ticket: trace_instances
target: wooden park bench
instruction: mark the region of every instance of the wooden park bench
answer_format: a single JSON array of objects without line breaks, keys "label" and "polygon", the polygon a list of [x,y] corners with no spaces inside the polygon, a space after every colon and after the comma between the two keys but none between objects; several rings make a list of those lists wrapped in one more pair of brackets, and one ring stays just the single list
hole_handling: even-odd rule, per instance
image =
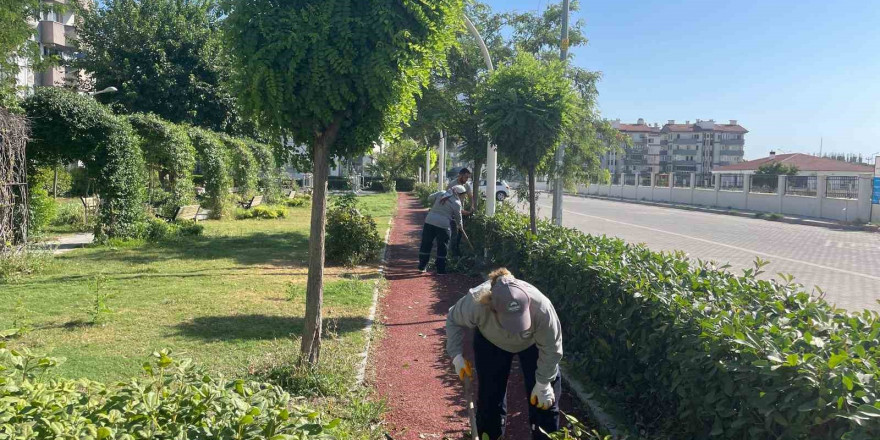
[{"label": "wooden park bench", "polygon": [[100,204],[100,199],[96,196],[91,197],[79,197],[82,203],[84,208],[84,220],[85,224],[89,224],[89,217],[97,214]]},{"label": "wooden park bench", "polygon": [[185,205],[177,208],[174,215],[170,216],[155,215],[158,217],[170,222],[185,220],[190,220],[197,221],[205,217],[200,215],[202,211],[200,205]]},{"label": "wooden park bench", "polygon": [[256,195],[258,196],[253,196],[249,201],[239,202],[239,205],[246,210],[261,205],[263,200],[263,196],[261,195]]}]

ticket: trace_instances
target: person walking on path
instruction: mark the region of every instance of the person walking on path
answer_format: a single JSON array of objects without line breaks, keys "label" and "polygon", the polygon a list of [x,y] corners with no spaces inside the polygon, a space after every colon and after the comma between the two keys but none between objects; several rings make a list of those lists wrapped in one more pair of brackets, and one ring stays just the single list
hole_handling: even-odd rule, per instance
[{"label": "person walking on path", "polygon": [[559,415],[558,398],[561,394],[561,382],[559,364],[563,355],[561,326],[552,304],[539,290],[527,282],[515,279],[508,270],[503,268],[490,273],[490,280],[471,290],[449,309],[446,322],[446,350],[460,379],[473,376],[473,366],[463,356],[463,339],[467,329],[474,329],[473,346],[478,386],[477,411],[477,429],[480,439],[485,433],[491,440],[499,439],[504,433],[507,411],[506,394],[513,356],[518,355],[524,378],[526,393],[530,396],[529,417],[533,440],[548,439],[542,431],[549,433],[559,430]]},{"label": "person walking on path", "polygon": [[[462,200],[464,206],[469,206],[469,209],[462,208],[462,215],[465,219],[475,212],[476,201],[474,197],[473,188],[469,182],[472,175],[471,171],[465,167],[460,170],[458,175],[455,179],[448,181],[447,190],[457,185],[463,186],[466,191],[466,198],[470,201],[465,205],[465,200]],[[450,241],[450,246],[453,256],[460,256],[460,244],[462,236],[454,225],[451,220],[450,229],[452,233]]]},{"label": "person walking on path", "polygon": [[436,265],[438,274],[446,274],[446,268],[447,252],[451,229],[459,229],[463,227],[462,210],[462,199],[466,191],[465,187],[457,185],[444,193],[436,192],[429,197],[432,207],[427,215],[423,229],[419,255],[419,271],[425,272],[429,261],[434,242],[437,241],[437,250]]}]

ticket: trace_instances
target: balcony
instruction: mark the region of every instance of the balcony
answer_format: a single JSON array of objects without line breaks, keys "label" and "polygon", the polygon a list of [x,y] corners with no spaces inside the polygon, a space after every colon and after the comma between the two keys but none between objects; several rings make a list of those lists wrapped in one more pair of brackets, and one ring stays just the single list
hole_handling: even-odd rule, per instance
[{"label": "balcony", "polygon": [[672,152],[673,155],[690,156],[695,156],[698,154],[698,150],[694,149],[674,149]]},{"label": "balcony", "polygon": [[740,146],[744,145],[744,139],[722,139],[720,142],[721,145],[740,145]]},{"label": "balcony", "polygon": [[78,35],[77,30],[75,26],[72,26],[64,25],[65,39],[68,41],[75,41],[78,39]]},{"label": "balcony", "polygon": [[630,155],[631,154],[647,154],[649,149],[645,146],[634,146],[626,149],[626,154]]},{"label": "balcony", "polygon": [[648,163],[647,159],[626,159],[623,163],[627,166],[644,166],[648,165]]},{"label": "balcony", "polygon": [[40,21],[39,26],[41,41],[44,45],[60,46],[66,46],[65,26],[63,24],[52,21]]},{"label": "balcony", "polygon": [[48,70],[38,74],[39,78],[38,85],[45,86],[60,86],[64,85],[66,74],[65,68],[60,67],[55,67]]},{"label": "balcony", "polygon": [[674,139],[673,142],[676,145],[699,145],[703,143],[700,139],[687,139],[683,138],[681,139]]},{"label": "balcony", "polygon": [[744,152],[740,149],[731,150],[727,149],[723,149],[721,150],[720,151],[720,155],[723,156],[743,156]]}]

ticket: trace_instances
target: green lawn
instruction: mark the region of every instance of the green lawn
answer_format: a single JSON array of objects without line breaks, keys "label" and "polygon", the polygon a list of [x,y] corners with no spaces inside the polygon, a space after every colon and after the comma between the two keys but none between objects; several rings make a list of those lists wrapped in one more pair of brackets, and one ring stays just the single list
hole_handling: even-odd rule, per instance
[{"label": "green lawn", "polygon": [[[32,329],[13,344],[26,347],[38,352],[67,359],[57,372],[65,376],[110,381],[137,375],[147,354],[162,348],[174,349],[177,358],[189,357],[213,371],[238,375],[259,370],[266,361],[277,362],[277,355],[295,353],[296,337],[300,332],[304,307],[304,286],[307,274],[308,208],[290,208],[287,218],[274,220],[229,220],[204,222],[205,235],[164,244],[80,249],[60,256],[44,272],[7,284],[0,284],[0,330],[24,324]],[[353,371],[364,342],[362,328],[371,303],[372,291],[378,278],[375,267],[328,267],[325,295],[326,340],[322,351]],[[374,216],[383,237],[396,203],[395,193],[361,197],[365,212]],[[102,298],[110,312],[96,313],[98,298]]]}]

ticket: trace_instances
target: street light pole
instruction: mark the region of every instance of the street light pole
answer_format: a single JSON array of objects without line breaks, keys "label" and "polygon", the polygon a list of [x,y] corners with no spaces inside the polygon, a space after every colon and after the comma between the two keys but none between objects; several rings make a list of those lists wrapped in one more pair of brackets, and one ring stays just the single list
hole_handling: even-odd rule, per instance
[{"label": "street light pole", "polygon": [[[491,139],[487,142],[487,168],[486,215],[490,217],[495,215],[496,208],[496,199],[494,193],[495,183],[497,180],[497,151],[492,144]],[[483,58],[490,73],[494,71],[494,67],[487,47],[484,41],[478,31],[469,18],[466,15],[464,18],[466,26],[469,32],[477,41],[480,47]],[[474,182],[479,183],[479,176],[474,176]]]},{"label": "street light pole", "polygon": [[[556,152],[556,167],[557,175],[555,180],[552,216],[555,225],[562,226],[562,221],[563,211],[562,207],[563,203],[563,186],[562,171],[564,160],[564,156],[565,144],[561,142]],[[569,45],[569,22],[570,0],[563,0],[563,6],[561,48],[560,56],[563,63],[567,62],[568,49]]]},{"label": "street light pole", "polygon": [[91,96],[96,96],[101,94],[110,93],[114,93],[118,91],[119,90],[115,87],[111,86],[104,89],[100,91],[87,93]]}]

